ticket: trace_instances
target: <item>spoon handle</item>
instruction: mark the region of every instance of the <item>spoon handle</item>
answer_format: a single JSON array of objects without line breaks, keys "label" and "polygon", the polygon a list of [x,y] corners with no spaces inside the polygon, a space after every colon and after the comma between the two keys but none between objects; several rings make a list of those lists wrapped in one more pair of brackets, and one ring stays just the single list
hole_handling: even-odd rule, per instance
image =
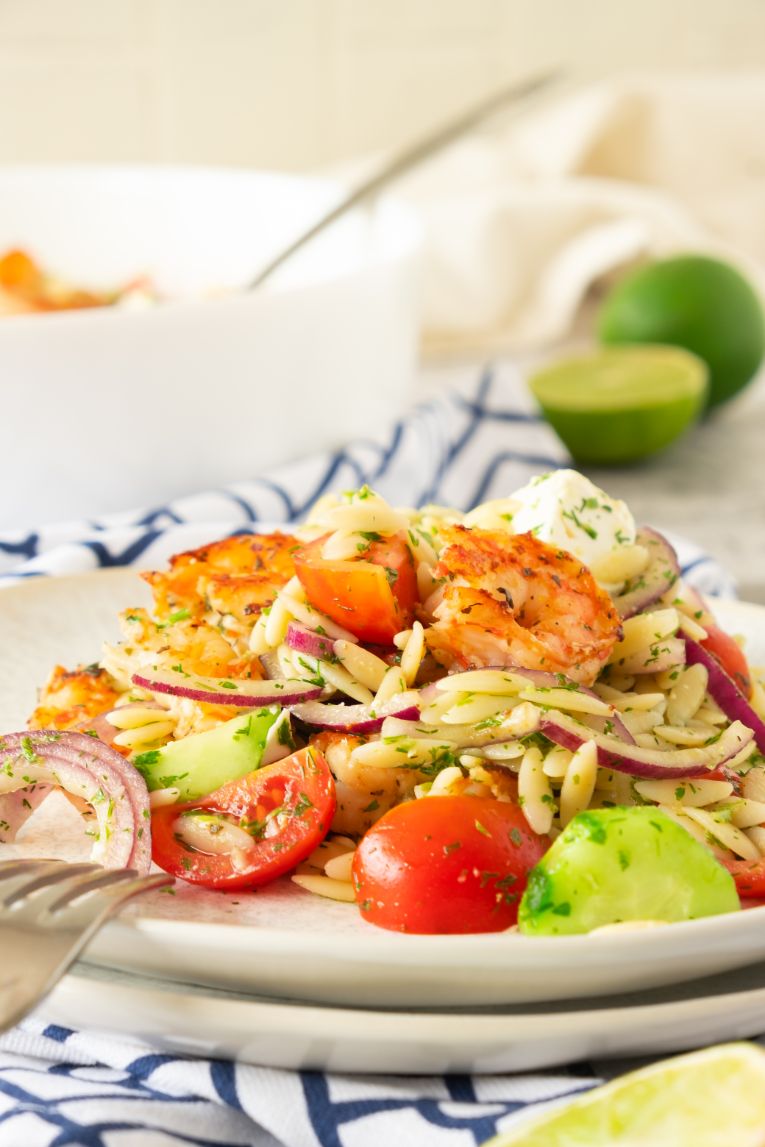
[{"label": "spoon handle", "polygon": [[371,175],[349,190],[341,200],[321,216],[267,262],[249,284],[249,289],[256,289],[268,280],[273,273],[316,236],[345,214],[411,169],[469,132],[487,118],[507,105],[522,103],[547,87],[560,78],[562,69],[557,68],[550,71],[499,89],[455,118],[429,132],[387,160]]}]

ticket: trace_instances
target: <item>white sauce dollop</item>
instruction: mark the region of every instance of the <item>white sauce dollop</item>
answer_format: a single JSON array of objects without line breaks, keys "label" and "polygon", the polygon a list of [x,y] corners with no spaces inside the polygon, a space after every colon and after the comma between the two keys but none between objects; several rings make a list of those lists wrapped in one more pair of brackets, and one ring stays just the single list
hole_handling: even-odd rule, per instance
[{"label": "white sauce dollop", "polygon": [[513,533],[531,532],[542,541],[570,552],[586,565],[591,566],[613,551],[635,543],[636,529],[634,518],[624,502],[611,498],[583,475],[573,470],[567,469],[550,472],[533,479],[508,499],[514,508],[509,526]]}]

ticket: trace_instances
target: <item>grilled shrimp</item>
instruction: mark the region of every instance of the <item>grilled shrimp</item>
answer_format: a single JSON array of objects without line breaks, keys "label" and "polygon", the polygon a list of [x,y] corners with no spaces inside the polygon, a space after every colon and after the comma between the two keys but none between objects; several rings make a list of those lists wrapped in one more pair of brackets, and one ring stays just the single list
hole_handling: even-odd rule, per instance
[{"label": "grilled shrimp", "polygon": [[353,835],[361,835],[387,811],[413,792],[414,786],[421,778],[418,772],[361,765],[351,759],[351,751],[364,740],[352,735],[327,731],[312,737],[311,741],[324,755],[335,780],[337,807],[332,823],[332,831]]},{"label": "grilled shrimp", "polygon": [[516,664],[524,667],[562,673],[587,685],[594,681],[620,636],[619,618],[608,595],[598,587],[588,569],[570,554],[538,540],[530,534],[517,535],[455,525],[442,530],[446,543],[433,574],[443,582],[426,603],[434,620],[426,632],[428,645],[435,658],[449,669]]},{"label": "grilled shrimp", "polygon": [[300,542],[288,534],[274,533],[259,535],[238,535],[171,557],[169,570],[165,572],[149,572],[142,575],[152,588],[155,599],[157,616],[162,620],[179,609],[188,609],[193,616],[203,615],[211,610],[223,615],[228,613],[241,623],[251,626],[262,609],[271,603],[280,589],[295,573],[291,554]]},{"label": "grilled shrimp", "polygon": [[226,639],[218,628],[193,617],[171,622],[157,622],[144,609],[139,607],[124,611],[119,617],[125,640],[117,645],[106,645],[102,664],[123,688],[130,688],[130,676],[140,666],[160,666],[169,668],[179,663],[185,672],[214,677],[225,676],[235,678],[262,678],[263,671],[258,658],[251,654],[240,655],[231,641]]},{"label": "grilled shrimp", "polygon": [[31,729],[53,729],[66,730],[79,727],[113,707],[120,694],[114,686],[113,680],[105,670],[96,666],[82,667],[69,671],[60,666],[56,666],[46,684],[40,692],[39,702],[28,722]]}]

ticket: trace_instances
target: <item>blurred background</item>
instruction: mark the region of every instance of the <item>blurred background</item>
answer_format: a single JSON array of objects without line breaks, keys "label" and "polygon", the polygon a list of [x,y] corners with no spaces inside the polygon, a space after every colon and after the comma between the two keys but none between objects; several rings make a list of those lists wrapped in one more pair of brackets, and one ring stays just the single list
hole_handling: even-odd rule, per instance
[{"label": "blurred background", "polygon": [[390,148],[510,79],[561,62],[580,78],[609,76],[634,69],[737,71],[762,67],[765,50],[765,4],[758,0],[643,0],[638,4],[595,0],[324,0],[0,0],[0,159],[4,161],[84,161],[240,164],[299,171],[324,167],[363,153]]}]

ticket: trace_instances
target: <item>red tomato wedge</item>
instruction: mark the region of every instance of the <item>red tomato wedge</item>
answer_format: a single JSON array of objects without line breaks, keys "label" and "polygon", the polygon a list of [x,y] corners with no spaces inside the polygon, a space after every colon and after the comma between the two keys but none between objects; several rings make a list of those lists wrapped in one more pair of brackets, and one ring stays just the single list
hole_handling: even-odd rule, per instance
[{"label": "red tomato wedge", "polygon": [[700,644],[716,658],[747,699],[751,698],[752,692],[752,682],[751,675],[745,655],[735,639],[715,625],[704,625],[708,635]]},{"label": "red tomato wedge", "polygon": [[357,902],[365,919],[383,928],[412,933],[473,933],[505,930],[517,922],[518,904],[526,885],[528,873],[550,846],[550,839],[533,833],[517,805],[492,799],[466,796],[432,796],[407,802],[391,809],[364,836],[354,856],[353,879]]},{"label": "red tomato wedge", "polygon": [[740,897],[744,899],[752,899],[765,900],[765,858],[756,861],[742,860],[744,859],[724,861],[724,865],[733,877]]},{"label": "red tomato wedge", "polygon": [[[171,875],[210,888],[228,890],[244,889],[263,885],[286,873],[311,854],[328,832],[336,806],[334,782],[323,754],[308,747],[288,757],[229,783],[197,802],[160,807],[152,813],[152,854],[154,862]],[[226,825],[232,825],[252,838],[251,847],[226,846]],[[183,836],[183,821],[188,818],[195,818],[194,846]],[[206,846],[205,832],[211,844]]]},{"label": "red tomato wedge", "polygon": [[326,538],[321,538],[297,550],[293,555],[296,572],[311,604],[364,642],[383,645],[390,644],[395,634],[411,625],[417,600],[417,582],[412,554],[405,542],[398,538],[388,538],[371,542],[357,559],[338,561],[326,560],[321,557],[322,546]]}]

